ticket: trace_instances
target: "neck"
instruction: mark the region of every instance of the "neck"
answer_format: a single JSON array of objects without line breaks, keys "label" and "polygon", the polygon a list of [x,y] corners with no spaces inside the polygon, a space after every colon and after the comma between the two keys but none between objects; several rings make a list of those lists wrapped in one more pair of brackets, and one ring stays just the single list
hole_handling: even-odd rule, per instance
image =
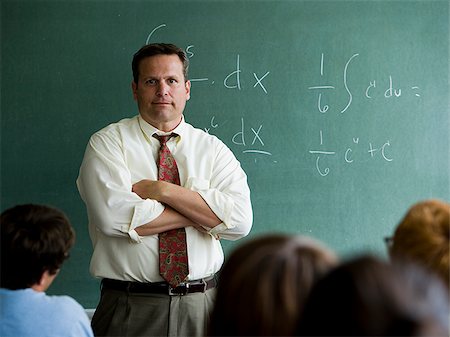
[{"label": "neck", "polygon": [[49,287],[52,283],[53,281],[56,277],[58,273],[58,272],[54,274],[51,274],[47,271],[45,271],[42,275],[40,281],[31,286],[32,289],[38,292],[45,292]]},{"label": "neck", "polygon": [[141,115],[142,119],[152,126],[160,131],[165,132],[170,132],[176,128],[181,123],[182,119],[182,117],[180,117],[180,119],[176,121],[163,122],[159,122],[151,120],[148,119]]},{"label": "neck", "polygon": [[44,287],[40,284],[35,284],[30,287],[31,288],[37,292],[45,292],[48,288]]}]

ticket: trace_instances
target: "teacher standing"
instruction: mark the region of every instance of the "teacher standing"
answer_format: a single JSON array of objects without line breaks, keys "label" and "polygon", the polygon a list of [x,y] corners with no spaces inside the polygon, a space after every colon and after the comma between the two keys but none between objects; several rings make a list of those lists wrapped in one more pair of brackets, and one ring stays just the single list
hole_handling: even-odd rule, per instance
[{"label": "teacher standing", "polygon": [[102,279],[101,299],[91,323],[96,336],[200,336],[205,334],[208,318],[213,308],[216,282],[215,274],[222,267],[224,257],[220,239],[236,240],[247,235],[252,227],[252,211],[247,177],[231,150],[217,138],[185,122],[183,111],[191,93],[191,84],[187,77],[188,60],[184,51],[174,45],[158,43],[144,46],[134,55],[132,63],[133,76],[132,90],[140,115],[114,123],[93,134],[87,146],[77,182],[80,194],[87,207],[89,230],[93,248],[90,270],[93,276]]}]

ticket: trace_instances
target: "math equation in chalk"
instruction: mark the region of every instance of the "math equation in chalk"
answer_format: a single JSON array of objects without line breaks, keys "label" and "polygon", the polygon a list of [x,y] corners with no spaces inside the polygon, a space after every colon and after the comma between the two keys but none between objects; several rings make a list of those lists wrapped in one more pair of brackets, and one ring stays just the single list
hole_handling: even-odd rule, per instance
[{"label": "math equation in chalk", "polygon": [[[358,52],[349,54],[338,67],[342,67],[339,83],[325,82],[328,64],[334,67],[339,63],[335,60],[327,62],[331,57],[322,52],[314,61],[307,60],[312,66],[316,65],[318,81],[303,88],[299,95],[315,95],[315,106],[311,106],[309,110],[325,117],[333,113],[340,115],[348,114],[356,97],[366,100],[368,104],[377,97],[391,102],[402,98],[413,99],[420,99],[422,95],[421,88],[417,83],[411,83],[402,87],[397,85],[395,73],[387,73],[378,78],[365,78],[362,84],[360,76],[356,87],[355,79],[351,75],[354,66],[364,54]],[[350,164],[362,159],[357,157],[354,148],[366,147],[364,151],[369,158],[381,160],[389,163],[394,161],[392,148],[396,145],[391,142],[389,135],[386,135],[385,140],[378,144],[369,139],[351,136],[351,145],[343,149],[335,149],[332,144],[324,144],[323,138],[327,131],[322,125],[315,125],[319,130],[319,143],[317,147],[304,150],[308,154],[315,157],[315,165],[314,170],[322,177],[328,176],[332,171],[327,162],[327,158],[338,157],[342,159],[341,163]],[[271,82],[271,69],[261,69],[260,65],[242,64],[240,53],[236,53],[232,62],[227,64],[235,64],[231,68],[222,70],[222,77],[214,79],[206,74],[189,79],[193,85],[219,85],[225,90],[233,90],[245,94],[250,90],[256,90],[263,95],[271,95],[271,85],[277,85]],[[227,141],[235,146],[242,147],[242,154],[255,156],[255,164],[258,158],[274,156],[270,143],[264,142],[265,138],[263,124],[256,122],[251,117],[242,118],[231,138]],[[210,133],[224,127],[225,121],[219,121],[221,116],[212,116],[209,125],[203,128],[206,132]],[[185,47],[186,54],[190,60],[197,55],[196,45],[190,44]],[[154,34],[168,25],[163,23],[153,29],[147,37],[146,43],[150,42]],[[333,90],[344,93],[337,99],[329,99],[330,94]],[[300,76],[303,74],[288,73],[284,76]],[[302,148],[295,146],[295,152]]]}]

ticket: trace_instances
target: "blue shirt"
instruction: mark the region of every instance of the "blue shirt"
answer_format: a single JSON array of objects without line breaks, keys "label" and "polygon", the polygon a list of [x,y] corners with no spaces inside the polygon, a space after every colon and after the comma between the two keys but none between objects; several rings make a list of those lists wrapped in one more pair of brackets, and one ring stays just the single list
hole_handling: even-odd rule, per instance
[{"label": "blue shirt", "polygon": [[49,296],[44,292],[38,292],[30,288],[17,290],[12,290],[0,288],[0,337],[36,337],[54,336],[62,337],[67,336],[76,337],[93,336],[89,320],[82,306],[69,296]]}]

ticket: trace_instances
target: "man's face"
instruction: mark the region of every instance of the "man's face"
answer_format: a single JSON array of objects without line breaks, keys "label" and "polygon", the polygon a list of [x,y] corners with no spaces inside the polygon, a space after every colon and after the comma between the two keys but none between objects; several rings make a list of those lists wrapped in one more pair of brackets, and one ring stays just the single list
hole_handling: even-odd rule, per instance
[{"label": "man's face", "polygon": [[132,82],[133,96],[137,102],[139,111],[142,118],[150,124],[162,131],[171,131],[180,123],[186,102],[190,97],[190,82],[184,80],[183,69],[183,64],[177,55],[156,55],[142,60],[139,66],[139,76],[138,83]]}]

